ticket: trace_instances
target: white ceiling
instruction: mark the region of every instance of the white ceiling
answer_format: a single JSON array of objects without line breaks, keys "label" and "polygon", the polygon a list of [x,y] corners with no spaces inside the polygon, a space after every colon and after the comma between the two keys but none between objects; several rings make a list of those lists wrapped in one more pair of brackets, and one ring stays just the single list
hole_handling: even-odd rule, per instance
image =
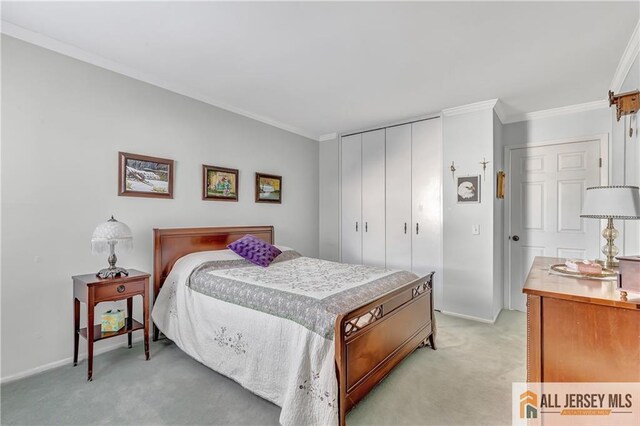
[{"label": "white ceiling", "polygon": [[2,2],[2,20],[15,25],[3,25],[3,31],[44,45],[67,46],[67,51],[88,58],[107,67],[314,138],[324,134],[359,129],[434,112],[447,108],[499,97],[507,115],[513,115],[604,99],[618,64],[640,15],[639,2],[532,3],[514,2],[480,3],[321,3],[89,2]]}]

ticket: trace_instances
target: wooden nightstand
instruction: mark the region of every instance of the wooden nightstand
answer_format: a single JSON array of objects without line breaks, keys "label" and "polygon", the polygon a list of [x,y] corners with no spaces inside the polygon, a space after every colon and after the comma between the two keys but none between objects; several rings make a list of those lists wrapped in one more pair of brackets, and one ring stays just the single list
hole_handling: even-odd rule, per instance
[{"label": "wooden nightstand", "polygon": [[[149,360],[149,280],[150,274],[135,270],[130,268],[128,276],[111,279],[102,279],[93,274],[73,276],[74,296],[74,366],[77,366],[79,342],[80,335],[87,339],[88,355],[88,380],[92,381],[93,353],[93,345],[95,341],[121,335],[128,334],[128,346],[132,348],[132,332],[138,330],[144,330],[144,345],[146,360]],[[100,324],[94,326],[94,307],[101,302],[122,300],[127,298],[127,318],[125,322],[125,327],[116,332],[102,332]],[[143,323],[134,320],[132,316],[133,297],[137,295],[143,296]],[[80,302],[84,302],[87,307],[87,327],[80,329]]]}]

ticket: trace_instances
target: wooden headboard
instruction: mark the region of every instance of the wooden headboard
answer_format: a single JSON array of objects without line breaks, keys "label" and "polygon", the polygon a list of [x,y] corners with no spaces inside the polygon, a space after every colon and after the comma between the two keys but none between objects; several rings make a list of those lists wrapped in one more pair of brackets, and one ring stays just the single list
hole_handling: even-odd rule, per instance
[{"label": "wooden headboard", "polygon": [[238,227],[216,227],[186,228],[154,229],[154,265],[153,270],[154,302],[164,282],[176,261],[187,254],[205,251],[226,249],[228,244],[248,234],[253,235],[272,244],[274,240],[274,226],[240,226]]}]

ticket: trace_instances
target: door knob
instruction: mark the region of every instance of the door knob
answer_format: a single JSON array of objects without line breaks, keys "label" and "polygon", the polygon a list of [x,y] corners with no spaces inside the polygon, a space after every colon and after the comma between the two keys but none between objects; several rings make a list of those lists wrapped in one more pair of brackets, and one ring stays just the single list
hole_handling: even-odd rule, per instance
[{"label": "door knob", "polygon": [[517,242],[520,239],[518,235],[514,235],[512,238],[512,240]]}]

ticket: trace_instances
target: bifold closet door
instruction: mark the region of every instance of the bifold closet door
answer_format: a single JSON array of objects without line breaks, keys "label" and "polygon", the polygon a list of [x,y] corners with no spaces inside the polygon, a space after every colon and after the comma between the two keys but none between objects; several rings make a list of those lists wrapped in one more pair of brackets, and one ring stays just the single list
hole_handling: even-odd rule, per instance
[{"label": "bifold closet door", "polygon": [[386,171],[385,175],[386,199],[386,267],[393,269],[411,270],[412,255],[411,250],[411,186],[412,182],[411,169],[411,129],[411,124],[386,128]]},{"label": "bifold closet door", "polygon": [[357,134],[341,138],[341,258],[343,263],[362,264],[362,259],[362,174],[362,134]]},{"label": "bifold closet door", "polygon": [[385,263],[385,129],[362,133],[362,219],[363,223],[362,244],[362,264],[384,267]]},{"label": "bifold closet door", "polygon": [[419,276],[423,276],[433,271],[437,272],[434,278],[434,306],[440,309],[442,297],[442,200],[442,139],[441,118],[435,118],[418,122],[412,124],[412,245],[412,271]]}]

